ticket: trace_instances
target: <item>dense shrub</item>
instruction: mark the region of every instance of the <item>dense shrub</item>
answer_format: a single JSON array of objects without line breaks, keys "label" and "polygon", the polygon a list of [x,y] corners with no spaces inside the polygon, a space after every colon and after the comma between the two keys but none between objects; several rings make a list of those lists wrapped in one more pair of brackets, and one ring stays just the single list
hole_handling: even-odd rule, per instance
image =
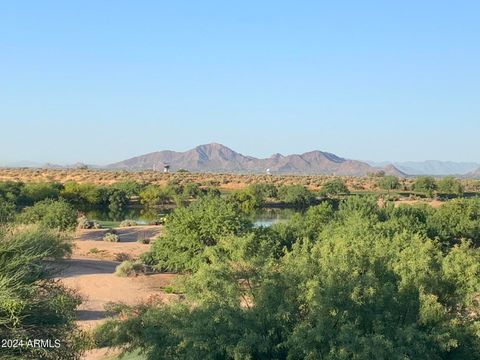
[{"label": "dense shrub", "polygon": [[150,185],[140,192],[140,200],[143,205],[147,207],[154,207],[160,205],[165,204],[171,201],[173,197],[173,193],[171,189],[167,187],[162,187],[155,185]]},{"label": "dense shrub", "polygon": [[417,192],[424,193],[426,196],[431,197],[433,196],[434,192],[437,188],[437,184],[435,178],[427,176],[417,177],[413,186],[413,190]]},{"label": "dense shrub", "polygon": [[82,183],[82,184],[70,181],[64,184],[64,189],[60,192],[61,197],[70,203],[78,207],[84,207],[100,205],[103,199],[102,196],[102,192],[101,188],[92,184]]},{"label": "dense shrub", "polygon": [[39,201],[47,199],[57,200],[63,187],[61,184],[53,183],[26,183],[21,190],[20,199],[21,204],[33,204]]},{"label": "dense shrub", "polygon": [[20,223],[28,224],[35,223],[39,224],[48,228],[62,230],[73,230],[77,225],[77,211],[68,203],[62,200],[57,201],[51,200],[44,200],[37,203],[31,207],[25,208],[21,214],[19,214],[18,219]]},{"label": "dense shrub", "polygon": [[[379,208],[374,197],[354,197],[343,202],[336,211],[326,203],[271,229],[249,229],[240,236],[233,234],[221,236],[203,253],[205,261],[199,262],[192,274],[184,278],[185,297],[174,303],[115,308],[121,320],[109,320],[96,331],[99,345],[124,345],[126,351],[141,350],[148,359],[176,358],[255,359],[480,359],[478,331],[480,320],[478,295],[480,291],[480,251],[467,241],[460,241],[454,245],[440,243],[425,230],[425,226],[437,212],[458,213],[475,220],[476,203],[452,203],[453,209],[427,210],[423,207]],[[187,213],[185,208],[181,216],[190,219],[169,230],[198,229],[197,213]],[[277,235],[282,227],[291,233],[292,246],[284,246]],[[185,254],[191,243],[181,242],[176,255]],[[184,238],[187,232],[178,231],[179,237]],[[462,233],[463,228],[452,231]]]},{"label": "dense shrub", "polygon": [[144,267],[142,263],[138,261],[134,261],[126,260],[117,266],[115,271],[115,275],[122,277],[127,277],[137,275],[144,272]]},{"label": "dense shrub", "polygon": [[349,190],[347,186],[343,180],[341,179],[335,179],[330,181],[329,181],[324,184],[321,191],[321,194],[325,196],[336,196],[345,194],[349,194]]},{"label": "dense shrub", "polygon": [[133,220],[129,220],[127,219],[120,222],[119,227],[129,227],[135,226],[139,225]]},{"label": "dense shrub", "polygon": [[313,193],[309,191],[306,187],[299,185],[290,185],[288,186],[283,186],[278,189],[278,199],[283,202],[290,205],[297,207],[306,207],[313,204],[315,201],[315,197]]},{"label": "dense shrub", "polygon": [[381,189],[391,191],[389,190],[394,190],[399,188],[400,186],[400,182],[398,178],[395,176],[390,175],[382,177],[378,182],[378,185]]},{"label": "dense shrub", "polygon": [[151,250],[157,268],[179,271],[194,271],[200,264],[206,260],[208,248],[216,245],[222,237],[232,235],[240,235],[251,226],[245,217],[239,213],[234,205],[218,197],[203,197],[188,207],[177,209],[167,217],[164,234],[156,240]]},{"label": "dense shrub", "polygon": [[18,204],[19,202],[20,195],[24,186],[24,183],[20,182],[12,181],[6,181],[4,182],[0,182],[0,199],[13,203]]},{"label": "dense shrub", "polygon": [[53,274],[46,260],[59,259],[71,253],[71,246],[69,240],[50,230],[33,227],[25,227],[21,230],[0,231],[0,339],[23,339],[24,341],[36,339],[48,340],[55,344],[56,339],[61,343],[59,348],[19,347],[2,347],[0,358],[5,359],[30,359],[63,360],[80,359],[84,342],[80,331],[75,324],[75,309],[80,303],[80,298],[75,292],[65,287],[59,282],[52,279]]},{"label": "dense shrub", "polygon": [[0,198],[0,225],[3,224],[11,222],[15,219],[16,209],[15,205],[11,202],[4,200]]},{"label": "dense shrub", "polygon": [[265,201],[263,193],[257,188],[250,186],[244,189],[235,191],[229,195],[229,201],[240,207],[238,208],[245,212],[250,212],[261,207]]},{"label": "dense shrub", "polygon": [[82,216],[78,218],[77,223],[77,228],[80,229],[99,229],[102,227],[101,226],[98,222],[94,220],[90,220],[84,216]]},{"label": "dense shrub", "polygon": [[437,186],[439,194],[440,193],[448,195],[462,195],[464,191],[463,187],[460,181],[456,179],[453,177],[445,177],[438,181]]},{"label": "dense shrub", "polygon": [[431,215],[428,219],[428,225],[431,236],[437,237],[444,242],[452,244],[458,242],[462,239],[472,240],[478,246],[480,246],[480,199],[455,199],[444,204]]}]

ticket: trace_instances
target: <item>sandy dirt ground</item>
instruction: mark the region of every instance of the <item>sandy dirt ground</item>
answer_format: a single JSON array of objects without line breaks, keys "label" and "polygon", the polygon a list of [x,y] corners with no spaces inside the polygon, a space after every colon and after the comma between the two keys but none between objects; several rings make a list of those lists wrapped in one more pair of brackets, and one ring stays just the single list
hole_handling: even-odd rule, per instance
[{"label": "sandy dirt ground", "polygon": [[80,257],[86,257],[96,259],[114,260],[137,259],[140,255],[148,250],[150,245],[138,241],[146,238],[152,242],[161,234],[163,226],[135,226],[133,227],[115,229],[119,237],[120,241],[116,243],[104,242],[102,239],[107,230],[103,229],[83,230],[78,230],[74,239],[74,245],[73,256]]},{"label": "sandy dirt ground", "polygon": [[[139,237],[143,238],[154,239],[162,232],[162,226],[138,226],[129,228],[117,229],[121,242],[113,243],[101,241],[105,230],[82,230],[78,231],[74,240],[74,250],[72,258],[64,260],[57,265],[61,268],[58,278],[67,286],[77,291],[84,300],[78,311],[78,322],[81,327],[87,330],[93,328],[106,319],[105,305],[111,302],[134,305],[152,300],[170,301],[176,295],[168,294],[162,289],[172,283],[176,275],[172,274],[163,274],[141,275],[133,277],[119,277],[114,274],[116,267],[121,263],[114,260],[121,254],[127,254],[132,258],[137,258],[142,253],[147,251],[150,245],[141,243],[137,241]],[[98,349],[89,352],[85,355],[84,360],[93,360],[108,359],[116,353],[110,349]],[[95,253],[90,252],[92,248],[96,248]]]}]

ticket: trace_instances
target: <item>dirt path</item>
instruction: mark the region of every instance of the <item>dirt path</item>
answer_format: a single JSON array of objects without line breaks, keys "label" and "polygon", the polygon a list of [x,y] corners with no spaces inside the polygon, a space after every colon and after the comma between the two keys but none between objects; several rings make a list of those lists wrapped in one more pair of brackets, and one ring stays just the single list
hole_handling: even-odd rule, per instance
[{"label": "dirt path", "polygon": [[[105,242],[102,240],[104,235],[107,231],[106,229],[78,230],[74,239],[74,246],[73,255],[77,257],[85,257],[95,259],[102,259],[116,261],[121,261],[129,259],[138,259],[141,254],[147,252],[152,242],[163,232],[163,226],[136,226],[125,228],[115,228],[120,241],[115,243]],[[143,244],[144,239],[148,240],[149,244]]]},{"label": "dirt path", "polygon": [[[172,283],[176,276],[175,274],[166,274],[140,275],[135,277],[120,277],[115,275],[115,269],[120,263],[119,259],[123,260],[127,258],[136,259],[151,246],[138,241],[139,238],[143,239],[147,238],[152,241],[160,235],[162,230],[162,226],[137,226],[133,227],[116,229],[121,242],[114,243],[104,242],[102,238],[106,230],[81,230],[77,232],[74,241],[74,250],[71,259],[66,259],[58,263],[60,270],[57,278],[68,287],[77,291],[84,301],[78,309],[78,322],[81,328],[92,329],[106,319],[105,306],[109,303],[121,303],[129,305],[133,305],[154,300],[168,301],[177,296],[171,294],[167,294],[163,289]],[[97,360],[109,358],[116,353],[110,349],[97,349],[86,353],[84,360]]]},{"label": "dirt path", "polygon": [[106,317],[105,306],[109,303],[121,303],[132,305],[148,301],[154,298],[167,301],[174,295],[166,294],[162,289],[170,284],[175,277],[175,274],[164,274],[142,275],[134,277],[119,277],[114,274],[115,269],[119,262],[105,260],[82,258],[73,258],[60,262],[62,270],[57,277],[67,286],[78,291],[84,300],[78,311],[78,318],[80,326],[84,328],[90,328],[99,324]]}]

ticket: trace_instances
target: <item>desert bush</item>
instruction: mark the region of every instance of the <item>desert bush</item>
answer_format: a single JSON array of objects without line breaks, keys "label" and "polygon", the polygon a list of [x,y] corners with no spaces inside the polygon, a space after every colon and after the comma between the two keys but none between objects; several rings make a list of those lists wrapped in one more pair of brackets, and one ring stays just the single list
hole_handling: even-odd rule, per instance
[{"label": "desert bush", "polygon": [[155,185],[150,185],[140,192],[140,200],[143,205],[147,207],[154,207],[160,205],[165,204],[171,201],[173,197],[173,193],[171,189],[167,187],[162,187]]},{"label": "desert bush", "polygon": [[11,222],[15,219],[16,212],[16,208],[14,204],[14,203],[4,200],[0,198],[0,225],[5,224]]},{"label": "desert bush", "polygon": [[127,253],[122,252],[120,253],[115,253],[114,258],[115,256],[115,261],[122,262],[132,260],[132,256],[131,255]]},{"label": "desert bush", "polygon": [[16,204],[20,203],[19,202],[20,195],[24,186],[24,182],[12,181],[3,181],[5,182],[0,182],[0,199]]},{"label": "desert bush", "polygon": [[108,242],[119,242],[120,240],[118,234],[117,234],[113,232],[109,231],[105,233],[103,237],[103,241]]},{"label": "desert bush", "polygon": [[439,194],[440,193],[448,195],[462,195],[464,191],[463,184],[462,186],[461,182],[453,177],[445,177],[438,181],[437,186]]},{"label": "desert bush", "polygon": [[126,277],[133,276],[140,274],[144,272],[144,266],[141,262],[137,261],[134,262],[129,260],[126,260],[117,266],[115,271],[115,275],[122,277]]},{"label": "desert bush", "polygon": [[[424,226],[437,210],[419,207],[379,208],[374,197],[356,197],[343,202],[337,211],[323,203],[312,211],[305,225],[300,215],[291,226],[292,244],[290,249],[278,252],[276,229],[249,229],[240,236],[232,235],[222,236],[203,253],[209,260],[200,262],[193,273],[184,277],[185,296],[175,302],[117,308],[119,317],[106,322],[95,333],[100,344],[111,346],[123,346],[127,351],[140,350],[148,360],[158,359],[160,354],[174,354],[173,358],[194,359],[388,359],[480,359],[478,329],[480,322],[478,296],[480,289],[480,250],[467,241],[443,244],[425,230]],[[476,205],[455,203],[449,211],[475,218]],[[197,228],[201,218],[183,209],[182,218],[191,218],[181,228]],[[191,244],[182,242],[181,250],[188,249]],[[230,222],[224,219],[224,226]]]},{"label": "desert bush", "polygon": [[70,203],[78,207],[84,207],[100,205],[102,204],[102,192],[101,188],[93,184],[83,183],[79,183],[71,181],[64,184],[64,189],[60,193],[61,197]]},{"label": "desert bush", "polygon": [[77,226],[78,229],[99,229],[102,227],[101,226],[98,222],[94,220],[90,220],[84,216],[82,216],[78,218],[77,223],[78,223]]},{"label": "desert bush", "polygon": [[350,193],[348,188],[344,181],[341,179],[335,179],[325,183],[322,187],[321,194],[325,196],[336,196],[340,195],[349,194]]},{"label": "desert bush", "polygon": [[191,271],[196,269],[202,262],[206,261],[206,251],[213,246],[224,236],[239,235],[245,232],[251,225],[244,215],[238,212],[234,205],[219,197],[210,196],[201,198],[187,208],[179,208],[167,217],[164,234],[153,244],[151,251],[157,268],[179,271]]},{"label": "desert bush", "polygon": [[299,185],[289,185],[287,186],[281,186],[278,190],[278,199],[283,202],[292,206],[299,207],[307,207],[315,202],[315,197],[313,193],[303,186]]},{"label": "desert bush", "polygon": [[66,230],[74,230],[77,224],[77,211],[68,203],[62,200],[55,201],[47,199],[36,203],[31,207],[25,208],[22,213],[17,216],[19,223],[29,224],[36,223],[51,229]]},{"label": "desert bush", "polygon": [[61,184],[55,183],[47,183],[43,182],[41,183],[26,183],[21,190],[20,197],[20,202],[23,204],[31,204],[47,199],[57,200],[63,187]]},{"label": "desert bush", "polygon": [[50,265],[52,259],[57,260],[69,255],[71,251],[71,244],[69,239],[54,231],[34,226],[29,226],[11,231],[0,230],[0,339],[38,339],[49,340],[53,343],[58,339],[61,343],[61,348],[17,347],[2,347],[0,358],[5,359],[30,359],[63,360],[80,359],[83,351],[83,337],[75,322],[76,315],[75,311],[80,302],[80,297],[73,291],[63,286],[60,282],[53,280],[54,274]]},{"label": "desert bush", "polygon": [[378,181],[378,185],[381,189],[390,191],[391,190],[399,189],[400,185],[399,179],[395,176],[384,176]]},{"label": "desert bush", "polygon": [[416,179],[413,188],[414,191],[422,193],[429,197],[433,197],[434,192],[437,188],[437,184],[435,178],[428,176],[421,176]]},{"label": "desert bush", "polygon": [[126,219],[127,220],[123,220],[119,225],[119,227],[128,227],[137,226],[138,224],[134,220],[130,220]]},{"label": "desert bush", "polygon": [[135,181],[121,181],[123,182],[119,182],[112,185],[113,188],[121,191],[125,193],[128,198],[131,198],[135,196],[139,196],[140,192],[144,189],[145,185],[145,184]]},{"label": "desert bush", "polygon": [[265,202],[263,193],[257,188],[250,186],[244,189],[235,191],[229,195],[228,200],[237,206],[243,211],[248,213],[263,206],[264,202]]}]

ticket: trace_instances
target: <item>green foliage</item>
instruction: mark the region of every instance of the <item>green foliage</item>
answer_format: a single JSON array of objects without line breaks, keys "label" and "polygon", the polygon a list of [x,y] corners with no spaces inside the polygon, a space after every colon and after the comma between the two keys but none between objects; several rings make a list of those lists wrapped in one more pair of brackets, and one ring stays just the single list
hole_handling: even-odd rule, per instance
[{"label": "green foliage", "polygon": [[82,184],[71,181],[64,184],[64,189],[60,192],[61,197],[70,203],[78,207],[86,207],[91,206],[100,205],[102,201],[102,192],[100,188],[92,184]]},{"label": "green foliage", "polygon": [[155,185],[148,185],[145,189],[140,192],[140,200],[143,205],[147,207],[154,207],[160,205],[165,204],[171,201],[173,197],[174,193],[173,193],[171,188],[166,187],[162,187]]},{"label": "green foliage", "polygon": [[128,204],[128,197],[126,192],[122,190],[114,189],[113,189],[109,191],[108,196],[108,207],[111,213],[116,214],[121,214],[125,209]]},{"label": "green foliage", "polygon": [[11,222],[15,219],[15,212],[16,208],[14,204],[13,203],[0,198],[0,225]]},{"label": "green foliage", "polygon": [[25,208],[22,213],[18,217],[18,222],[25,224],[39,224],[48,228],[60,230],[74,230],[77,224],[77,211],[68,203],[62,200],[55,201],[47,199],[36,203],[31,207]]},{"label": "green foliage", "polygon": [[390,176],[385,176],[379,179],[378,185],[381,189],[390,191],[391,190],[399,189],[400,185],[399,179],[395,176],[389,175]]},{"label": "green foliage", "polygon": [[20,195],[21,203],[26,204],[33,204],[39,201],[47,199],[57,200],[63,187],[61,184],[53,183],[27,183],[22,187]]},{"label": "green foliage", "polygon": [[128,198],[130,198],[135,196],[139,196],[140,192],[144,189],[145,185],[141,183],[134,181],[124,181],[126,182],[121,182],[113,184],[112,187],[125,193]]},{"label": "green foliage", "polygon": [[273,184],[260,183],[258,184],[253,184],[249,186],[254,192],[259,194],[264,198],[268,198],[273,199],[277,197],[278,195],[278,188]]},{"label": "green foliage", "polygon": [[306,187],[299,185],[290,185],[288,186],[281,186],[278,190],[278,199],[283,202],[290,205],[297,207],[306,207],[313,204],[315,201],[315,197],[313,193],[309,191]]},{"label": "green foliage", "polygon": [[142,263],[138,261],[134,262],[130,261],[131,260],[126,260],[117,266],[115,271],[115,275],[122,277],[127,277],[136,275],[141,273],[144,271],[144,267]]},{"label": "green foliage", "polygon": [[230,194],[228,200],[233,203],[237,205],[243,212],[249,213],[256,209],[261,208],[265,201],[264,196],[260,189],[256,187],[250,186],[246,188],[241,190],[238,190]]},{"label": "green foliage", "polygon": [[344,181],[341,179],[335,179],[330,181],[329,181],[324,184],[321,191],[321,194],[325,196],[336,196],[340,195],[349,194],[350,193],[348,188]]},{"label": "green foliage", "polygon": [[427,176],[423,176],[417,178],[413,186],[413,190],[417,192],[424,193],[426,196],[431,197],[433,196],[434,192],[437,188],[437,184],[435,178]]},{"label": "green foliage", "polygon": [[445,243],[453,244],[458,242],[462,239],[472,240],[478,247],[480,244],[480,199],[476,198],[474,199],[458,199],[452,200],[444,204],[431,215],[428,219],[429,230],[432,237],[437,237]]},{"label": "green foliage", "polygon": [[75,323],[75,309],[80,303],[79,296],[56,281],[52,280],[52,274],[49,270],[46,260],[59,259],[71,253],[71,246],[69,240],[50,230],[28,227],[21,230],[5,231],[0,231],[0,339],[39,339],[50,340],[53,344],[57,338],[61,343],[60,348],[43,349],[31,347],[13,348],[2,348],[0,357],[8,359],[43,359],[48,360],[79,359],[82,352],[83,339],[80,332]]},{"label": "green foliage", "polygon": [[[392,231],[388,223],[396,216],[423,219],[422,211],[388,210],[388,216],[379,216],[383,209],[373,209],[373,200],[358,198],[351,203],[346,202],[337,219],[331,219],[331,208],[325,205],[309,215],[325,224],[315,230],[316,240],[312,241],[300,235],[290,251],[284,254],[271,250],[279,247],[272,236],[263,232],[252,232],[240,237],[223,237],[209,251],[208,261],[200,264],[197,271],[185,280],[186,299],[180,303],[119,309],[123,321],[108,321],[96,332],[101,345],[126,345],[127,352],[138,348],[145,353],[147,359],[210,358],[233,359],[456,359],[480,359],[480,342],[477,335],[480,322],[478,295],[480,288],[480,252],[465,241],[445,251],[440,244],[421,233],[416,233],[407,226],[398,231]],[[366,209],[375,210],[373,215],[365,213]]]},{"label": "green foliage", "polygon": [[207,249],[216,245],[222,237],[242,234],[249,228],[250,224],[242,214],[238,212],[234,205],[218,197],[203,197],[188,207],[184,208],[178,208],[167,217],[164,234],[153,243],[151,259],[158,269],[166,269],[174,271],[195,271],[203,262],[207,261]]},{"label": "green foliage", "polygon": [[194,198],[198,197],[201,193],[201,189],[199,183],[189,182],[183,186],[183,193],[186,197],[190,198]]},{"label": "green foliage", "polygon": [[437,184],[439,194],[440,193],[450,195],[456,195],[458,196],[463,194],[463,187],[460,181],[456,179],[453,177],[445,177],[440,180],[439,180]]},{"label": "green foliage", "polygon": [[24,183],[20,182],[10,181],[6,181],[4,182],[0,182],[0,198],[9,202],[11,202],[17,204],[24,185]]}]

